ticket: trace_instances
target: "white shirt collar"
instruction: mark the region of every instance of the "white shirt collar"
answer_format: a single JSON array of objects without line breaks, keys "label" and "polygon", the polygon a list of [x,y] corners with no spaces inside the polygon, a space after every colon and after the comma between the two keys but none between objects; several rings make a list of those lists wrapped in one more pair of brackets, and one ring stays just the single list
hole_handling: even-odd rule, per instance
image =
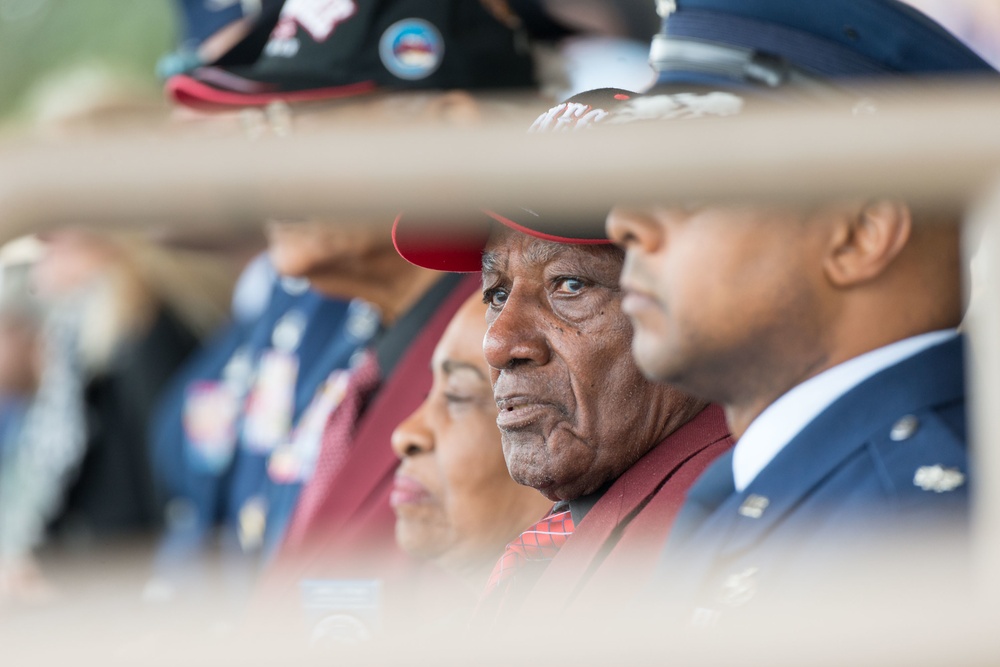
[{"label": "white shirt collar", "polygon": [[733,463],[734,482],[738,492],[742,492],[784,447],[815,418],[840,397],[873,375],[922,351],[956,336],[955,330],[942,330],[914,336],[860,355],[825,371],[792,388],[764,410],[749,426],[734,448]]}]

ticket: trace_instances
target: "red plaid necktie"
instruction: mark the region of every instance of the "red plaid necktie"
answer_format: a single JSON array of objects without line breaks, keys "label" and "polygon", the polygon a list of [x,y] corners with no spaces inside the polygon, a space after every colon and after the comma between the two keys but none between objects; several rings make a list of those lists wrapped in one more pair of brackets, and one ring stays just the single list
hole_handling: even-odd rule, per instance
[{"label": "red plaid necktie", "polygon": [[343,398],[338,406],[330,415],[323,432],[321,446],[313,475],[304,487],[296,505],[285,539],[285,546],[298,546],[308,538],[318,513],[326,501],[333,487],[333,483],[349,453],[358,421],[371,395],[378,387],[380,380],[380,372],[375,354],[369,350],[365,352],[361,361],[353,370]]},{"label": "red plaid necktie", "polygon": [[517,538],[507,545],[503,554],[494,567],[483,595],[488,597],[498,589],[507,588],[515,577],[518,571],[523,569],[529,563],[546,563],[552,560],[574,530],[574,524],[570,510],[552,511],[541,520],[526,530]]}]

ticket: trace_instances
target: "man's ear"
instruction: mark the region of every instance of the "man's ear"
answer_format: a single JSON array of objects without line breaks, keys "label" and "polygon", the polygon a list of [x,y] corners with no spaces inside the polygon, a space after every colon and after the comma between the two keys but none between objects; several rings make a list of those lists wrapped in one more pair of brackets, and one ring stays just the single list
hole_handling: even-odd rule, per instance
[{"label": "man's ear", "polygon": [[912,212],[904,202],[892,199],[880,199],[867,202],[859,209],[844,213],[832,224],[828,250],[823,267],[828,280],[836,287],[848,287],[870,281],[880,276],[896,258],[909,241],[912,230]]}]

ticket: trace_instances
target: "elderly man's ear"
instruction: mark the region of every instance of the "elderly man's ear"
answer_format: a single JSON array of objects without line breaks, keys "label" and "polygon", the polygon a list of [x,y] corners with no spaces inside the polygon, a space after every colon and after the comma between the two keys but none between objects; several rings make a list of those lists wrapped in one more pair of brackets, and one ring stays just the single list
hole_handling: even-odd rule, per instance
[{"label": "elderly man's ear", "polygon": [[881,199],[870,201],[836,215],[830,226],[829,244],[823,265],[824,273],[831,284],[838,288],[848,288],[874,280],[883,275],[900,254],[909,241],[912,231],[912,214],[910,208],[901,201],[892,199]]}]

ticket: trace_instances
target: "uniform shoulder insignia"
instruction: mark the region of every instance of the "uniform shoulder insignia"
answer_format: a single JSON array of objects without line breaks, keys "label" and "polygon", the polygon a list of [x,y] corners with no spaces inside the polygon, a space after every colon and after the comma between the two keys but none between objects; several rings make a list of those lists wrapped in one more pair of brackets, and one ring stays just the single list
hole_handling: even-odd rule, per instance
[{"label": "uniform shoulder insignia", "polygon": [[945,468],[939,465],[921,467],[916,470],[913,480],[914,485],[926,491],[933,491],[937,493],[942,493],[952,491],[962,486],[965,482],[965,475],[956,468]]},{"label": "uniform shoulder insignia", "polygon": [[886,424],[874,438],[871,450],[889,493],[927,498],[926,490],[938,494],[963,490],[968,484],[968,458],[965,441],[940,414],[932,410],[923,410],[909,414],[900,415],[893,421]]}]

